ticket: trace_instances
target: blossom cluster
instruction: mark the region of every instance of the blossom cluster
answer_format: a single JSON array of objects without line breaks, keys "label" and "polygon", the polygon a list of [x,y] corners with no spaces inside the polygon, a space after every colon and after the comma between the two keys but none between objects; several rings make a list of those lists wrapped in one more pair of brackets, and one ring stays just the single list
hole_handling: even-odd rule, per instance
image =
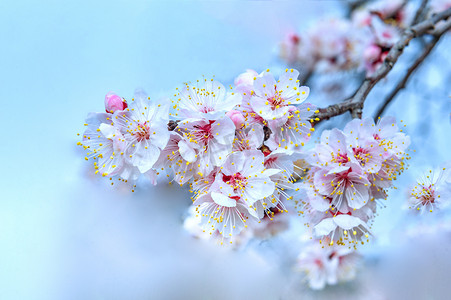
[{"label": "blossom cluster", "polygon": [[[347,71],[351,70],[364,71],[368,77],[372,76],[377,69],[383,62],[388,53],[395,43],[399,39],[403,29],[411,25],[415,17],[415,11],[413,3],[400,0],[381,0],[371,2],[353,11],[350,18],[323,19],[309,29],[300,34],[292,33],[280,44],[280,57],[290,65],[302,65],[308,72],[315,71],[324,73],[328,72]],[[436,13],[451,6],[451,2],[447,0],[431,1],[429,13]]]},{"label": "blossom cluster", "polygon": [[[309,95],[309,87],[300,86],[297,70],[286,69],[277,80],[268,69],[260,74],[250,70],[236,78],[234,87],[227,88],[217,81],[204,78],[194,83],[186,83],[182,89],[178,89],[172,100],[156,101],[152,100],[139,90],[130,103],[111,92],[105,98],[105,113],[90,113],[86,121],[87,128],[80,143],[87,151],[86,160],[93,158],[95,172],[111,179],[115,178],[127,182],[135,182],[141,174],[145,174],[156,185],[158,173],[165,170],[173,181],[181,185],[189,185],[193,195],[193,213],[197,217],[202,230],[211,235],[221,235],[221,240],[232,238],[249,224],[272,219],[274,214],[287,211],[284,202],[291,197],[288,192],[293,187],[300,169],[293,163],[299,159],[302,146],[309,140],[313,131],[311,123],[315,107],[308,103],[303,103]],[[174,113],[169,113],[170,108],[174,109]]]},{"label": "blossom cluster", "polygon": [[326,240],[328,244],[355,245],[369,239],[371,222],[375,215],[378,200],[387,198],[387,189],[393,186],[393,182],[406,167],[406,161],[409,157],[406,150],[410,143],[410,138],[399,129],[393,117],[384,117],[375,124],[371,118],[353,120],[346,125],[343,131],[338,129],[327,130],[322,133],[320,141],[306,156],[306,160],[311,166],[304,180],[300,185],[299,192],[303,194],[305,201],[301,202],[304,207],[303,213],[307,216],[316,236],[322,240]]}]

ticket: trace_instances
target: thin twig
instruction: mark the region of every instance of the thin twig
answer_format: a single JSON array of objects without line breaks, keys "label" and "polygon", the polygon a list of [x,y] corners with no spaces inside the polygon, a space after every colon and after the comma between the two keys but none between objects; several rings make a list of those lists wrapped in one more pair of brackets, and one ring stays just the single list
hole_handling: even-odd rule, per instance
[{"label": "thin twig", "polygon": [[319,118],[321,121],[344,113],[350,111],[353,117],[361,117],[363,106],[368,95],[374,86],[389,73],[401,55],[405,47],[409,44],[411,40],[426,33],[430,30],[440,21],[448,19],[451,15],[451,8],[450,8],[440,13],[436,14],[429,18],[405,30],[400,39],[390,50],[382,65],[378,68],[373,76],[365,79],[360,87],[354,96],[338,104],[331,105],[325,108],[320,108],[318,113],[313,116],[313,119]]},{"label": "thin twig", "polygon": [[437,33],[434,35],[434,39],[424,48],[423,52],[415,61],[408,70],[406,74],[403,78],[390,93],[376,113],[374,119],[376,119],[380,117],[388,106],[399,92],[404,89],[408,81],[412,75],[415,71],[421,64],[431,52],[437,44],[441,38],[443,34],[451,28],[451,22]]},{"label": "thin twig", "polygon": [[428,0],[422,0],[422,1],[418,10],[417,10],[412,22],[411,25],[414,25],[418,23],[424,16],[426,12],[426,9],[428,4]]}]

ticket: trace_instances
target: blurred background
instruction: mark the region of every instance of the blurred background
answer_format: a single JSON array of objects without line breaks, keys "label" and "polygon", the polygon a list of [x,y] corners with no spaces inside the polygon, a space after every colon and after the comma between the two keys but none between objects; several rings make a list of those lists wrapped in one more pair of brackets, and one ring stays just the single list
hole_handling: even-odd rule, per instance
[{"label": "blurred background", "polygon": [[[0,1],[0,87],[2,135],[0,151],[2,173],[0,183],[0,299],[210,299],[416,299],[447,299],[451,248],[451,221],[447,212],[424,217],[415,216],[403,209],[409,190],[420,173],[450,159],[450,73],[451,69],[450,38],[446,37],[386,113],[401,119],[412,139],[410,167],[401,177],[373,225],[376,239],[361,249],[364,259],[355,281],[316,292],[309,290],[292,266],[302,244],[303,219],[292,219],[290,230],[270,240],[256,241],[236,250],[192,238],[183,228],[183,219],[191,201],[188,189],[169,185],[165,182],[155,187],[143,181],[132,195],[128,189],[110,187],[106,181],[91,176],[92,168],[76,145],[83,130],[84,118],[89,111],[102,111],[104,95],[111,90],[129,99],[136,88],[144,88],[151,97],[171,96],[183,82],[214,75],[225,84],[232,84],[234,77],[249,68],[260,71],[269,67],[276,72],[286,67],[278,57],[278,45],[289,32],[306,28],[319,18],[346,15],[345,1],[74,1]],[[402,58],[393,73],[372,92],[364,110],[364,116],[371,116],[394,79],[404,72],[416,49],[414,44]],[[344,97],[333,96],[329,98],[312,88],[309,101],[319,106],[325,106]],[[325,127],[342,127],[351,117],[347,115],[324,123]],[[338,74],[325,79],[348,84],[347,74]]]}]

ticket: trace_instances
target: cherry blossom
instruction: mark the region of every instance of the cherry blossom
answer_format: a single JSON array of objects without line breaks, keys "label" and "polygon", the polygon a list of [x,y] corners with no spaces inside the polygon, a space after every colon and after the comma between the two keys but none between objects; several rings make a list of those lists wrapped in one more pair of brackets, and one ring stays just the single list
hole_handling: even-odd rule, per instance
[{"label": "cherry blossom", "polygon": [[114,127],[118,128],[123,135],[126,143],[125,151],[125,155],[129,157],[132,164],[138,168],[141,173],[145,173],[153,168],[160,155],[160,151],[165,148],[169,139],[169,132],[167,128],[168,118],[168,105],[151,100],[142,92],[137,92],[129,107],[122,111],[116,111],[112,118]]},{"label": "cherry blossom", "polygon": [[297,259],[296,270],[305,273],[309,287],[315,290],[319,290],[325,288],[326,285],[334,285],[340,282],[343,282],[351,280],[355,277],[360,257],[354,250],[344,247],[328,246],[324,247],[317,243],[312,243],[305,246],[302,250]]}]

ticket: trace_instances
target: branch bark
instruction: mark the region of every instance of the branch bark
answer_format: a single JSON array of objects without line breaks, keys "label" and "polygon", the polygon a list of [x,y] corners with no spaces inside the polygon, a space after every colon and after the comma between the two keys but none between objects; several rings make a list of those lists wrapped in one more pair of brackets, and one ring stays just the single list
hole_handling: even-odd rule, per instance
[{"label": "branch bark", "polygon": [[407,47],[411,40],[427,33],[434,28],[437,23],[443,20],[447,20],[451,15],[451,8],[450,8],[440,13],[436,14],[431,17],[413,26],[406,29],[403,33],[400,39],[390,50],[384,62],[375,73],[372,77],[365,79],[362,84],[353,97],[349,98],[338,104],[331,105],[327,107],[318,109],[320,111],[312,117],[314,119],[318,118],[321,120],[326,120],[349,111],[350,111],[353,118],[360,118],[361,116],[365,100],[370,92],[377,83],[389,73],[401,55],[405,47]]}]

